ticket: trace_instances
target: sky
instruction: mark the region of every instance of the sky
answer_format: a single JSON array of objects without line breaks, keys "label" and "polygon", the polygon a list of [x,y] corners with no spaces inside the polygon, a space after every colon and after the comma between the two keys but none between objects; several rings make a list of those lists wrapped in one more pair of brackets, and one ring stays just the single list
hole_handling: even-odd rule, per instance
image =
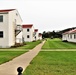
[{"label": "sky", "polygon": [[67,28],[76,27],[76,1],[74,0],[0,0],[0,9],[17,9],[23,21],[22,25],[23,24],[32,24],[35,26],[33,27],[40,30],[38,31],[42,33],[44,31],[53,31],[53,30],[57,31],[62,30]]}]

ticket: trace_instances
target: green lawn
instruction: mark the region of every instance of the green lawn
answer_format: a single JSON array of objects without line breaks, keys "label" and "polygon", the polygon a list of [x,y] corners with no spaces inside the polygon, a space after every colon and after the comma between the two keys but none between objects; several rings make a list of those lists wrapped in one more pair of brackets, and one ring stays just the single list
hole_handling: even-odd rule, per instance
[{"label": "green lawn", "polygon": [[23,47],[19,47],[17,48],[28,49],[32,49],[37,45],[42,42],[40,41],[40,39],[39,41],[31,42],[25,42],[26,45],[22,46]]},{"label": "green lawn", "polygon": [[26,52],[27,51],[0,51],[0,64],[7,62],[10,60],[11,60],[16,57]]},{"label": "green lawn", "polygon": [[[47,40],[43,46],[42,49],[38,55],[32,60],[30,64],[26,69],[23,74],[24,75],[31,75],[29,74],[34,75],[75,75],[76,73],[76,44],[73,43],[63,42],[59,39],[47,39]],[[67,51],[69,50],[70,50],[72,51]],[[54,51],[57,50],[59,51]],[[65,49],[66,51],[64,51]]]},{"label": "green lawn", "polygon": [[12,48],[4,49],[0,49],[0,64],[7,62],[20,55],[28,51],[33,48],[41,42],[42,41],[37,41],[35,42],[27,42],[26,45],[22,46],[23,47]]},{"label": "green lawn", "polygon": [[76,44],[74,43],[64,42],[63,43],[61,39],[55,38],[57,39],[47,39],[46,43],[43,45],[42,49],[76,49]]},{"label": "green lawn", "polygon": [[61,51],[41,51],[32,61],[28,67],[27,67],[26,71],[24,71],[23,75],[75,75],[76,73],[76,51],[63,51],[65,52]]}]

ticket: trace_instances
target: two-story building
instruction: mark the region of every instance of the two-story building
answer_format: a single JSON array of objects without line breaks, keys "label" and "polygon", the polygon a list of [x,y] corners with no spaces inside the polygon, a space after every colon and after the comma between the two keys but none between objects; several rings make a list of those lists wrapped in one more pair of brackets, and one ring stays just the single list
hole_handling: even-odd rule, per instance
[{"label": "two-story building", "polygon": [[38,29],[34,29],[34,35],[35,33],[34,40],[39,40],[39,36]]},{"label": "two-story building", "polygon": [[23,37],[25,42],[29,42],[34,41],[34,29],[33,24],[24,24],[23,26],[22,24],[23,32]]},{"label": "two-story building", "polygon": [[15,9],[8,9],[6,10],[0,10],[0,48],[7,48],[13,46],[17,43],[22,43],[22,28],[21,23],[22,25],[22,20],[17,10]]}]

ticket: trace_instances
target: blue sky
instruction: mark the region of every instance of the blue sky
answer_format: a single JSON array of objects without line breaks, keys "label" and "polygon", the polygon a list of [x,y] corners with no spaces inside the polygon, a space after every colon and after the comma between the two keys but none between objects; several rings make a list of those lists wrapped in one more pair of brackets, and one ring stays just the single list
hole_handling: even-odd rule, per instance
[{"label": "blue sky", "polygon": [[76,1],[74,0],[1,0],[0,3],[0,9],[12,9],[10,8],[16,9],[18,10],[20,14],[23,21],[23,24],[34,24],[34,27],[39,29],[39,32],[48,31],[50,31],[57,30],[55,31],[65,29],[71,27],[76,27]]}]

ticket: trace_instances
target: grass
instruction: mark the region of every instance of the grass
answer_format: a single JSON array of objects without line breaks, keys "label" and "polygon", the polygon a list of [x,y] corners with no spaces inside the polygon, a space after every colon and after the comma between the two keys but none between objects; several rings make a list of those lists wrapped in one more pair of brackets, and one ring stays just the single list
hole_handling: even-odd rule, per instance
[{"label": "grass", "polygon": [[[61,39],[47,39],[47,40],[43,46],[41,51],[40,52],[30,63],[30,64],[26,69],[26,71],[24,71],[23,75],[31,75],[29,74],[34,75],[75,75],[76,73],[76,44],[67,42],[62,42]],[[72,51],[67,51],[70,50]]]},{"label": "grass", "polygon": [[42,41],[37,41],[35,42],[27,42],[26,45],[25,45],[21,47],[14,48],[4,49],[0,49],[0,64],[2,64],[9,61],[18,56],[19,56],[24,53],[28,51],[28,50],[33,48],[41,42]]},{"label": "grass", "polygon": [[65,52],[59,51],[41,51],[31,62],[29,66],[27,67],[26,71],[24,71],[23,75],[31,75],[29,74],[34,75],[75,75],[76,73],[76,51],[63,51]]},{"label": "grass", "polygon": [[26,52],[27,51],[0,51],[0,64],[2,64],[9,61],[18,56]]},{"label": "grass", "polygon": [[55,38],[57,39],[47,39],[46,43],[43,45],[42,49],[76,49],[76,44],[74,43],[64,42],[63,43],[61,39]]},{"label": "grass", "polygon": [[41,41],[39,39],[38,41],[32,42],[25,42],[25,45],[23,46],[18,47],[14,48],[5,48],[3,49],[4,48],[0,49],[0,51],[27,51],[34,48],[35,46],[41,43]]},{"label": "grass", "polygon": [[37,45],[42,42],[39,40],[38,41],[32,42],[25,42],[26,45],[22,46],[23,47],[19,47],[17,48],[28,49],[32,49]]}]

